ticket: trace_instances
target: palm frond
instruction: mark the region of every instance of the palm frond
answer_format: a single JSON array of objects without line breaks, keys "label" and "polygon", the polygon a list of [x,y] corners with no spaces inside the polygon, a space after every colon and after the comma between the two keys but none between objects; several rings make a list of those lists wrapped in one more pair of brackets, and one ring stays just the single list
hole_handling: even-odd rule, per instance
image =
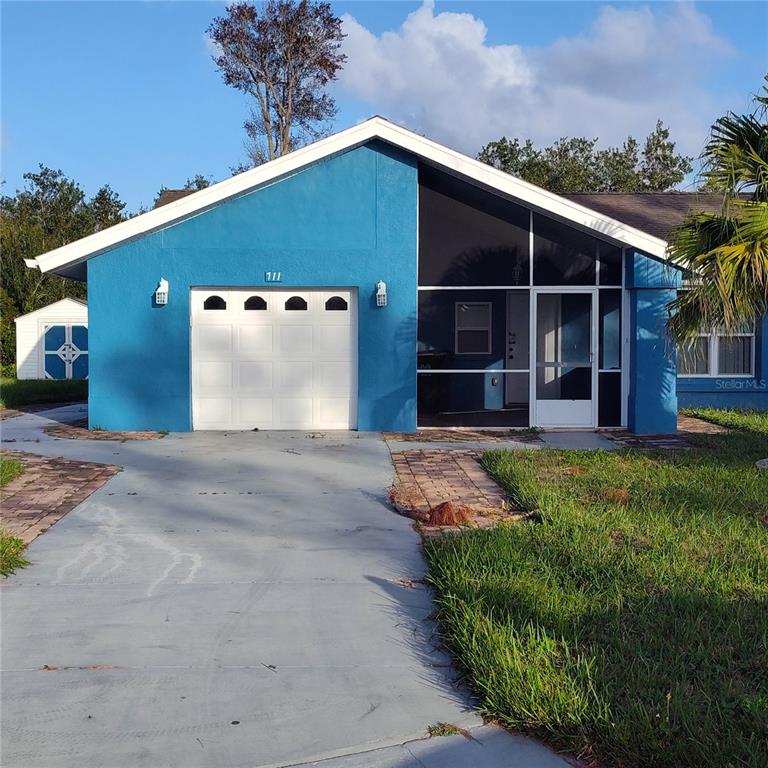
[{"label": "palm frond", "polygon": [[[685,270],[692,287],[670,304],[669,332],[680,342],[690,341],[701,332],[717,328],[731,333],[768,312],[768,122],[768,89],[764,88],[762,94],[756,97],[757,107],[752,115],[727,114],[713,125],[710,140],[702,156],[706,167],[704,175],[711,187],[722,190],[725,196],[721,214],[692,214],[670,237],[669,257],[674,263]],[[748,199],[741,197],[746,191]]]}]

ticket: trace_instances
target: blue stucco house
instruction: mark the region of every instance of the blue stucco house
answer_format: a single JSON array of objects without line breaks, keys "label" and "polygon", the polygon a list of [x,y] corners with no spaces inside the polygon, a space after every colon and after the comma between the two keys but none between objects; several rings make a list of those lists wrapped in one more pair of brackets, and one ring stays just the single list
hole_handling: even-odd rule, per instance
[{"label": "blue stucco house", "polygon": [[678,406],[707,404],[767,407],[768,338],[765,322],[737,337],[704,336],[696,349],[679,360],[665,333],[667,306],[682,286],[681,272],[666,262],[665,221],[670,205],[621,206],[620,196],[557,196],[377,117],[271,162],[36,258],[30,267],[88,282],[90,350],[89,418],[92,425],[115,430],[343,429],[408,431],[431,426],[581,428],[624,427],[640,433],[674,432]]}]

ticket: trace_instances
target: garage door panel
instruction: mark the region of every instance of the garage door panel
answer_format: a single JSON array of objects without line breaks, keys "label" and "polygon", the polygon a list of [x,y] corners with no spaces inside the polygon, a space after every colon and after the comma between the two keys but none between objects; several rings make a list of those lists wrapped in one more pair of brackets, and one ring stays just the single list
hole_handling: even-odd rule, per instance
[{"label": "garage door panel", "polygon": [[200,397],[197,401],[197,415],[200,423],[200,427],[204,429],[212,425],[223,425],[222,427],[212,426],[212,428],[228,428],[227,425],[231,425],[233,421],[232,416],[232,398],[222,398]]},{"label": "garage door panel", "polygon": [[313,363],[310,361],[283,361],[279,363],[279,372],[278,383],[281,393],[299,394],[303,394],[311,397],[313,390]]},{"label": "garage door panel", "polygon": [[201,325],[198,331],[197,344],[197,351],[202,359],[219,358],[223,352],[231,352],[232,348],[232,327],[227,324]]},{"label": "garage door panel", "polygon": [[351,391],[352,376],[351,375],[351,364],[347,362],[320,362],[316,364],[316,377],[315,384],[320,395],[329,394],[339,395],[344,394],[348,395]]},{"label": "garage door panel", "polygon": [[[319,289],[215,288],[193,289],[192,310],[193,428],[201,429],[347,429],[356,427],[357,399],[356,381],[357,335],[357,294],[347,289]],[[215,294],[226,300],[226,309],[205,309],[205,299]],[[306,301],[306,310],[300,302],[292,302],[296,309],[286,309],[286,304],[294,296]],[[261,298],[246,309],[246,301],[255,296]]]},{"label": "garage door panel", "polygon": [[284,324],[279,327],[279,345],[277,351],[281,356],[296,357],[313,354],[314,327],[308,324],[296,325],[288,325]]},{"label": "garage door panel", "polygon": [[241,397],[238,402],[239,406],[239,424],[240,428],[250,428],[269,429],[274,426],[274,402],[271,397],[259,398],[245,397]]},{"label": "garage door panel", "polygon": [[238,386],[240,390],[247,391],[252,391],[257,390],[265,393],[271,395],[271,391],[274,385],[274,364],[270,361],[257,361],[245,361],[238,363]]},{"label": "garage door panel", "polygon": [[331,429],[340,429],[347,428],[354,423],[354,419],[350,411],[350,401],[348,397],[341,397],[337,398],[318,398],[316,401],[317,419]]},{"label": "garage door panel", "polygon": [[282,428],[303,428],[314,423],[313,416],[313,401],[311,397],[297,398],[284,398],[280,397],[277,402],[279,423]]},{"label": "garage door panel", "polygon": [[201,392],[212,389],[216,391],[223,389],[231,389],[233,380],[232,373],[232,363],[228,361],[221,362],[213,361],[200,361],[197,367],[198,375],[198,382],[201,388]]},{"label": "garage door panel", "polygon": [[263,324],[253,325],[249,324],[247,325],[241,325],[238,329],[238,349],[239,353],[247,355],[258,355],[271,354],[273,350],[273,327],[268,324]]}]

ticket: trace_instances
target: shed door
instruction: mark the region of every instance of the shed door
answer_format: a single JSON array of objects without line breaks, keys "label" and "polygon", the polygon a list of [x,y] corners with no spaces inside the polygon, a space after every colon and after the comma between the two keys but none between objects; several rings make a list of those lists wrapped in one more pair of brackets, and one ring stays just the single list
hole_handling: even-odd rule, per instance
[{"label": "shed door", "polygon": [[357,312],[355,291],[348,289],[212,289],[193,289],[191,299],[192,327],[192,380],[193,428],[198,430],[255,429],[352,429],[356,427],[357,401]]},{"label": "shed door", "polygon": [[88,328],[84,325],[60,325],[43,325],[43,360],[44,378],[49,379],[88,379]]}]

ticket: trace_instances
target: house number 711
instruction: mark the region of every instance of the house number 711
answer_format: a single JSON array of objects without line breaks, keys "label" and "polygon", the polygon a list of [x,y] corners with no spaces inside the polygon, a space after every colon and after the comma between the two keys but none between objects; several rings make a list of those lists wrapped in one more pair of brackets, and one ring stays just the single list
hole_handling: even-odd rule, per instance
[{"label": "house number 711", "polygon": [[265,282],[282,282],[282,273],[278,271],[265,271]]}]

